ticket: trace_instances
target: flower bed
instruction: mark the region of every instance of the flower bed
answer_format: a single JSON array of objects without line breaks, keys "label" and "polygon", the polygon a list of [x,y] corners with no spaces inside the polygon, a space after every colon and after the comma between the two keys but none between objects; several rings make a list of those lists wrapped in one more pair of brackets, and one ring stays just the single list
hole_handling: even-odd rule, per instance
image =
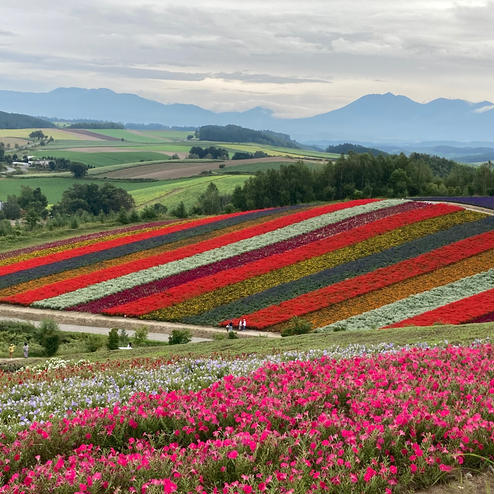
[{"label": "flower bed", "polygon": [[5,436],[0,440],[2,481],[1,493],[96,493],[111,492],[150,493],[161,492],[244,494],[256,492],[311,493],[321,492],[390,494],[398,490],[427,487],[457,468],[478,468],[483,458],[494,459],[494,369],[491,343],[469,347],[415,348],[337,360],[327,357],[311,360],[267,363],[248,375],[236,377],[229,375],[205,388],[195,391],[143,392],[135,394],[127,403],[89,409],[80,408],[63,419],[55,417],[49,422],[33,424],[26,430]]},{"label": "flower bed", "polygon": [[[291,206],[231,214],[167,224],[152,224],[45,245],[34,250],[18,251],[0,261],[0,301],[44,308],[141,317],[147,319],[178,321],[186,323],[214,325],[245,317],[249,328],[279,330],[291,317],[301,316],[310,320],[315,327],[331,327],[340,321],[348,328],[357,327],[355,322],[389,325],[400,321],[377,317],[371,311],[385,312],[384,305],[401,302],[414,308],[405,310],[403,320],[440,308],[436,298],[433,305],[416,303],[416,297],[455,282],[469,284],[468,277],[486,274],[494,265],[486,253],[494,226],[494,217],[450,205],[392,199],[385,200],[366,199],[318,206]],[[370,318],[353,319],[348,325],[345,320],[369,312]],[[444,304],[459,301],[456,291]],[[469,297],[482,292],[480,285],[476,291],[470,287]],[[449,310],[452,319],[458,319],[453,310]]]}]

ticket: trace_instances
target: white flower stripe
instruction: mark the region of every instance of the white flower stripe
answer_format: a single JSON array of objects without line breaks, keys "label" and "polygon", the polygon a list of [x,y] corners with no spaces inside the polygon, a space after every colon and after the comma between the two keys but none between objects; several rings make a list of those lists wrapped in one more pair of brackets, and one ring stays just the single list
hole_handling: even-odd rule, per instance
[{"label": "white flower stripe", "polygon": [[400,300],[349,318],[341,320],[318,329],[317,332],[333,331],[334,328],[343,328],[351,330],[381,328],[390,324],[404,320],[457,301],[492,288],[494,283],[494,268],[432,289]]},{"label": "white flower stripe", "polygon": [[345,209],[311,218],[267,233],[259,235],[175,261],[138,271],[56,296],[38,301],[33,306],[46,308],[61,309],[87,302],[127,289],[208,264],[212,263],[288,239],[349,218],[358,215],[401,204],[409,201],[392,199],[380,201]]}]

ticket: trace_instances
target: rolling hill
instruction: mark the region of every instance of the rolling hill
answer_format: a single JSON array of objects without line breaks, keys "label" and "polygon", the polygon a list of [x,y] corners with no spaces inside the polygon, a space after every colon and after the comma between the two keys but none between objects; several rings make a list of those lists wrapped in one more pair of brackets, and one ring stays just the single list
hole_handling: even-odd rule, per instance
[{"label": "rolling hill", "polygon": [[391,199],[387,200],[364,199],[316,206],[292,206],[244,212],[171,223],[148,224],[87,237],[79,237],[0,255],[0,301],[49,309],[110,314],[205,325],[222,325],[246,317],[248,327],[271,331],[284,331],[293,316],[301,316],[321,331],[377,328],[398,325],[431,325],[436,322],[455,323],[490,321],[494,316],[489,301],[492,297],[494,217],[448,204]]}]

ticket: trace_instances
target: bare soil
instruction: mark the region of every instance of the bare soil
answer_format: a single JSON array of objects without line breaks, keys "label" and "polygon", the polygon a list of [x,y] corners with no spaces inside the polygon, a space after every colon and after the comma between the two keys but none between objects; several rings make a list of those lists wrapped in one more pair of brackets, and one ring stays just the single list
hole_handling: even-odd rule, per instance
[{"label": "bare soil", "polygon": [[120,139],[115,137],[110,136],[106,136],[102,134],[98,134],[98,133],[83,129],[61,129],[69,133],[74,133],[78,134],[83,135],[88,139],[86,140],[97,140],[116,141],[120,141]]},{"label": "bare soil", "polygon": [[190,163],[178,163],[175,161],[166,161],[166,162],[141,165],[106,173],[105,176],[109,178],[141,178],[164,179],[171,179],[194,176],[198,175],[202,172],[218,168],[218,163],[213,162],[205,163],[194,162]]},{"label": "bare soil", "polygon": [[470,474],[463,475],[453,481],[448,482],[444,484],[438,484],[426,490],[417,491],[413,494],[494,494],[494,474],[491,470],[487,472]]}]

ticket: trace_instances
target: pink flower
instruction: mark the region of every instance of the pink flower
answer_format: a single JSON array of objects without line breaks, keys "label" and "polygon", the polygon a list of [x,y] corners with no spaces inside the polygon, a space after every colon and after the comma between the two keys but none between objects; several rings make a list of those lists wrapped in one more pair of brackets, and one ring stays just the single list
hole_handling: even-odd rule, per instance
[{"label": "pink flower", "polygon": [[228,452],[227,456],[229,459],[233,459],[237,458],[238,454],[239,453],[235,450],[231,450],[233,451]]}]

